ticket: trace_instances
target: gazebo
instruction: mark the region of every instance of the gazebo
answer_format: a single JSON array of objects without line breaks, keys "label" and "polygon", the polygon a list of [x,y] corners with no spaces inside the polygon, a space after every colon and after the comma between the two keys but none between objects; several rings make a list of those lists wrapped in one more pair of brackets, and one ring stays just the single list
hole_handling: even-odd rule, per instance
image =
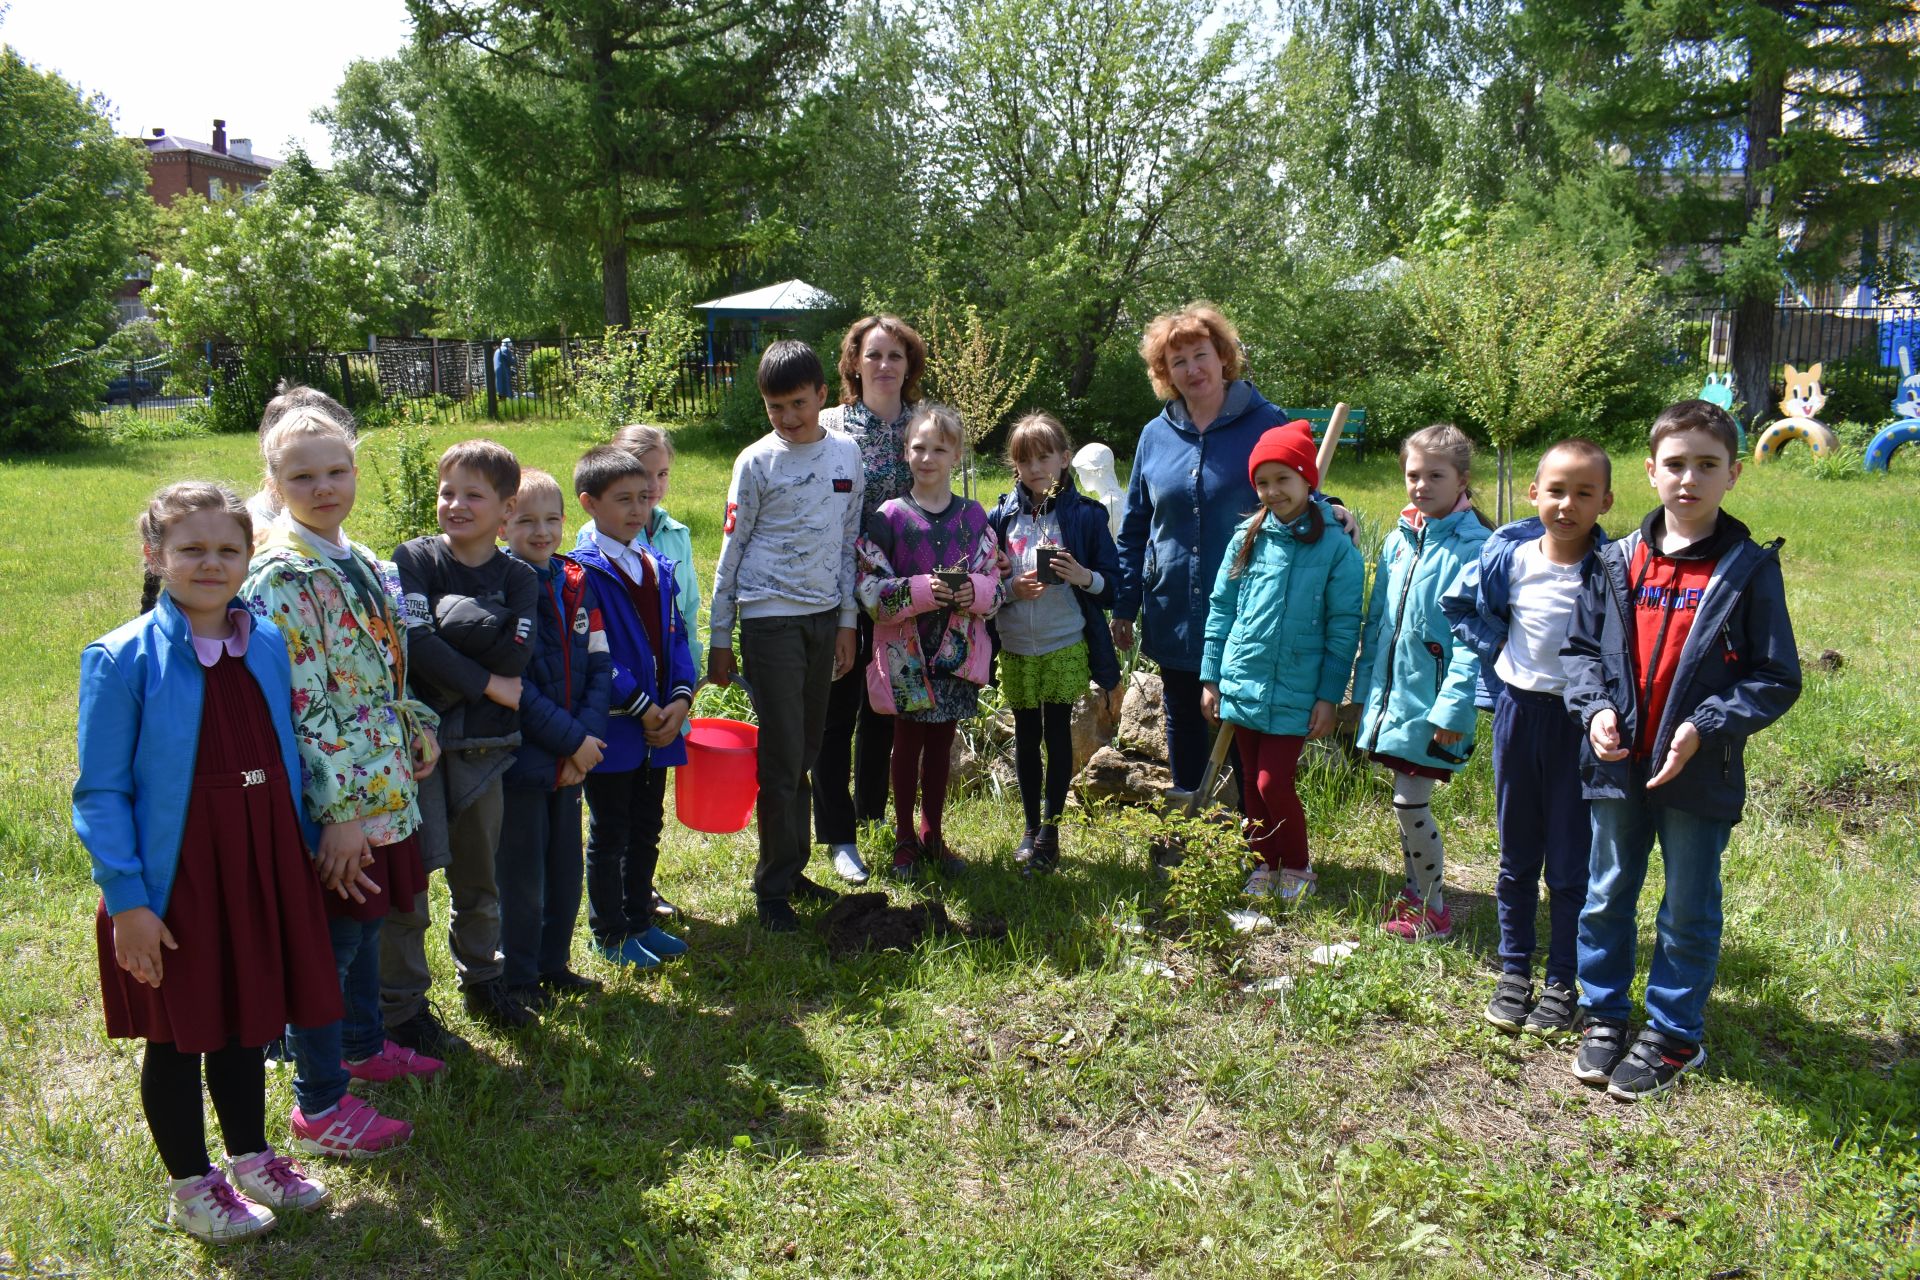
[{"label": "gazebo", "polygon": [[726,321],[730,330],[744,320],[751,349],[757,352],[761,346],[761,326],[763,322],[789,319],[800,313],[822,309],[834,305],[835,299],[801,280],[794,279],[741,293],[696,304],[695,309],[705,311],[707,318],[707,347],[709,364],[715,361],[715,335],[721,322]]}]

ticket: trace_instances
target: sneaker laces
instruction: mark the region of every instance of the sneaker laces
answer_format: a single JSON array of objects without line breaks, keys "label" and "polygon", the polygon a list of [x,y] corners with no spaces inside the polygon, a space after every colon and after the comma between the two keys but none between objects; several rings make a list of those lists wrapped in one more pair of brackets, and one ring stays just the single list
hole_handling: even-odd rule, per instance
[{"label": "sneaker laces", "polygon": [[282,1192],[297,1194],[307,1189],[308,1182],[297,1169],[289,1156],[275,1154],[261,1169],[263,1176]]},{"label": "sneaker laces", "polygon": [[204,1190],[215,1208],[229,1219],[244,1219],[250,1216],[245,1203],[236,1189],[222,1176],[210,1182]]}]

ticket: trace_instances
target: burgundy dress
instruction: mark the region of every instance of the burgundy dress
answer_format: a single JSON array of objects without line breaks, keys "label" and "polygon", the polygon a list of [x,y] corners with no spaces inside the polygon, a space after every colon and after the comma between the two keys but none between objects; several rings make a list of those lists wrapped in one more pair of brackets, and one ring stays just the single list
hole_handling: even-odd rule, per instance
[{"label": "burgundy dress", "polygon": [[340,1020],[343,1008],[320,883],[308,855],[267,703],[243,659],[226,652],[205,672],[206,688],[195,769],[177,869],[164,919],[179,948],[162,951],[163,980],[155,989],[119,967],[114,953],[112,920],[102,899],[95,920],[107,1035],[171,1044],[184,1053],[213,1052],[236,1040],[243,1046],[265,1045],[280,1036],[287,1025],[317,1026]]}]

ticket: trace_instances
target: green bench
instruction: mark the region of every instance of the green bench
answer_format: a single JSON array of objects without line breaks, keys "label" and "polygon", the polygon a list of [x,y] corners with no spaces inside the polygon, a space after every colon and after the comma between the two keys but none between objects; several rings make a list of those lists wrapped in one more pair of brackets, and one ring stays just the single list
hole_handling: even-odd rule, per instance
[{"label": "green bench", "polygon": [[[1366,410],[1360,407],[1350,407],[1341,434],[1338,447],[1353,447],[1357,458],[1364,458],[1366,418]],[[1316,443],[1323,439],[1326,428],[1333,412],[1333,408],[1282,408],[1280,412],[1286,422],[1304,418],[1311,425]]]}]

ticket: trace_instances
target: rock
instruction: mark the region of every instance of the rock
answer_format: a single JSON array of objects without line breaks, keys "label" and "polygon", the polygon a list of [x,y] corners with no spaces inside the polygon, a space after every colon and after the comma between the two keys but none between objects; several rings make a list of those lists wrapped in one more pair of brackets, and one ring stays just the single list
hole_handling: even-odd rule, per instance
[{"label": "rock", "polygon": [[1832,673],[1841,670],[1846,662],[1843,654],[1833,648],[1823,649],[1814,664],[1821,672]]},{"label": "rock", "polygon": [[1147,803],[1157,799],[1172,786],[1171,775],[1163,764],[1125,754],[1114,745],[1107,745],[1095,752],[1076,781],[1076,787],[1086,799],[1106,799],[1129,803]]},{"label": "rock", "polygon": [[1118,745],[1129,753],[1163,764],[1167,762],[1162,683],[1158,674],[1136,671],[1126,686],[1115,737]]}]

